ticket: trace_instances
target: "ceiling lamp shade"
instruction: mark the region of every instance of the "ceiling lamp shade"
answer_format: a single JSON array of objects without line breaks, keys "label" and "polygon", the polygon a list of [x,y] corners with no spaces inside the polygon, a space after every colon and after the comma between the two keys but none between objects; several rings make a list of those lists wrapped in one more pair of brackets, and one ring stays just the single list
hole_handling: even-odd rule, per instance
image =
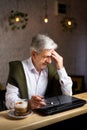
[{"label": "ceiling lamp shade", "polygon": [[76,30],[77,24],[77,23],[75,19],[75,18],[67,16],[63,17],[63,18],[60,23],[61,23],[63,31],[68,32],[72,32],[75,28]]},{"label": "ceiling lamp shade", "polygon": [[19,29],[24,29],[26,27],[28,19],[28,17],[27,13],[25,13],[18,11],[11,10],[10,15],[9,13],[8,21],[10,26],[12,30]]}]

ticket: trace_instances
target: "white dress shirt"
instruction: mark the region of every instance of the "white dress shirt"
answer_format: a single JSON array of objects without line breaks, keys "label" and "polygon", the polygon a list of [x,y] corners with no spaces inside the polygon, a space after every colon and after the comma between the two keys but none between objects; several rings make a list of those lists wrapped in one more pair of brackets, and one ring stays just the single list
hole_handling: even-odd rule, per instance
[{"label": "white dress shirt", "polygon": [[[26,78],[27,85],[28,91],[29,99],[31,99],[31,96],[34,95],[40,95],[44,96],[45,91],[47,86],[48,80],[48,70],[47,68],[43,70],[42,71],[40,74],[37,72],[32,62],[31,58],[28,59],[23,61],[22,62]],[[57,70],[59,77],[59,81],[61,85],[61,89],[63,94],[68,95],[70,95],[71,97],[72,93],[72,82],[71,78],[67,75],[65,68],[61,68],[63,69]],[[6,106],[8,109],[13,108],[14,108],[14,102],[21,100],[20,97],[19,89],[16,87],[8,83],[6,87],[7,91],[6,92]]]}]

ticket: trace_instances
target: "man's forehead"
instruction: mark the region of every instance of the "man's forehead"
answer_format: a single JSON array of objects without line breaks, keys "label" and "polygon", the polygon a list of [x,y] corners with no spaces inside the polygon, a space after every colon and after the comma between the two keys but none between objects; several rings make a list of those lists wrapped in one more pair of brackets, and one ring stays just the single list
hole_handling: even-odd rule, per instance
[{"label": "man's forehead", "polygon": [[54,49],[46,49],[41,52],[43,56],[44,55],[51,56],[51,54],[53,50]]}]

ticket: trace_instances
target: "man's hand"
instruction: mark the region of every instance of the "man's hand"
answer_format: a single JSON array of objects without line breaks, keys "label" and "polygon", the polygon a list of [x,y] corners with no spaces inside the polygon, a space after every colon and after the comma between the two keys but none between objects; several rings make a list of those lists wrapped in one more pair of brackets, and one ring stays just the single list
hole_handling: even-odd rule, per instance
[{"label": "man's hand", "polygon": [[29,101],[30,106],[32,110],[35,109],[37,109],[41,107],[46,105],[46,103],[44,101],[43,96],[32,96],[32,97]]},{"label": "man's hand", "polygon": [[53,50],[51,53],[52,55],[53,60],[54,59],[57,69],[59,69],[63,68],[63,57],[59,55],[56,51]]}]

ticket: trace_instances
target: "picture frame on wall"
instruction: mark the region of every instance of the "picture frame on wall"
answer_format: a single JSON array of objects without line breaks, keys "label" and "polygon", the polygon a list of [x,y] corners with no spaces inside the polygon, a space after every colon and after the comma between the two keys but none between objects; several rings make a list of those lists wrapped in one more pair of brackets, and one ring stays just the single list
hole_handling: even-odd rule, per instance
[{"label": "picture frame on wall", "polygon": [[87,91],[85,89],[85,83],[84,76],[82,75],[70,75],[71,78],[73,82],[72,91],[73,89],[73,94],[78,94],[79,93]]}]

